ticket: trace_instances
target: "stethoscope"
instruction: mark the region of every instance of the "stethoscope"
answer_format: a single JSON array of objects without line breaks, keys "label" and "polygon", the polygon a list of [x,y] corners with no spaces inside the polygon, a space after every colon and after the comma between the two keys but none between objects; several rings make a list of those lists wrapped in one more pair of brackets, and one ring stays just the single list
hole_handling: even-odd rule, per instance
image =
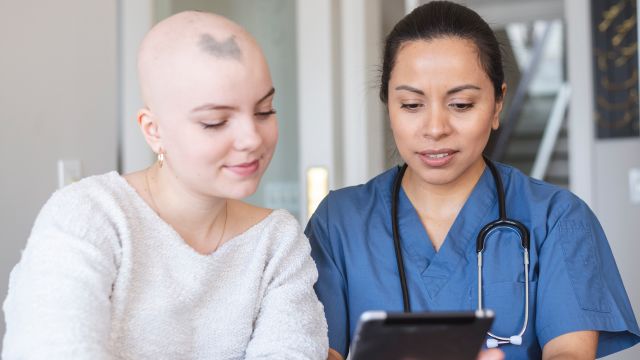
[{"label": "stethoscope", "polygon": [[[500,336],[488,332],[489,338],[486,342],[487,348],[494,348],[504,344],[520,345],[528,324],[529,292],[528,272],[529,264],[529,231],[521,222],[506,218],[505,194],[503,184],[495,166],[489,159],[485,157],[485,162],[492,174],[495,184],[498,197],[499,211],[499,218],[485,225],[478,234],[476,242],[478,277],[478,311],[483,312],[482,268],[483,262],[483,254],[486,238],[493,232],[503,227],[519,234],[523,251],[523,257],[525,284],[524,322],[519,333],[510,337]],[[391,209],[392,215],[392,230],[398,270],[402,289],[404,312],[411,312],[408,289],[401,248],[398,227],[398,199],[401,187],[402,179],[407,168],[406,163],[399,171],[394,180]]]}]

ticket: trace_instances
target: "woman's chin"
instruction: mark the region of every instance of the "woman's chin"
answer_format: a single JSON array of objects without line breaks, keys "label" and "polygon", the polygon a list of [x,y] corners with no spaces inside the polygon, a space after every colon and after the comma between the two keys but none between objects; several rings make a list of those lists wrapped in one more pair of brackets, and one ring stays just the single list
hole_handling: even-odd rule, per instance
[{"label": "woman's chin", "polygon": [[246,198],[254,194],[258,190],[259,181],[255,181],[255,183],[238,184],[229,187],[227,192],[221,194],[221,197],[237,200],[241,200]]}]

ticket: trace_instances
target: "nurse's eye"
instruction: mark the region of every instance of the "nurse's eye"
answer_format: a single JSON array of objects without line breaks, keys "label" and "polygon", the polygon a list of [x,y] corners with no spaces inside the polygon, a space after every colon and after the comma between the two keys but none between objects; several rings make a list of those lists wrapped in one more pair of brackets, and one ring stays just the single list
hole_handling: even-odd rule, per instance
[{"label": "nurse's eye", "polygon": [[414,112],[418,110],[419,108],[423,106],[423,104],[417,103],[402,103],[401,106],[401,108],[410,112]]},{"label": "nurse's eye", "polygon": [[448,105],[450,106],[449,107],[456,111],[466,111],[472,108],[473,108],[474,104],[472,103],[452,103]]},{"label": "nurse's eye", "polygon": [[271,116],[272,115],[276,114],[276,110],[275,109],[271,109],[271,110],[260,112],[258,112],[254,113],[255,116],[260,119],[265,119]]},{"label": "nurse's eye", "polygon": [[226,123],[226,121],[221,121],[213,123],[202,122],[200,123],[204,130],[205,129],[218,129],[225,125]]}]

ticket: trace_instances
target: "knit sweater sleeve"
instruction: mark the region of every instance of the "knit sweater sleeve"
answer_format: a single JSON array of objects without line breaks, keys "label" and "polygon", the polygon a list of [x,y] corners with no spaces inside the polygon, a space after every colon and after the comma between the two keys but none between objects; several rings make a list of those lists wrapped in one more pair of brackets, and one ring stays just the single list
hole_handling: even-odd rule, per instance
[{"label": "knit sweater sleeve", "polygon": [[111,306],[110,295],[117,268],[114,258],[114,230],[107,217],[102,216],[94,201],[75,187],[54,194],[40,212],[19,263],[14,268],[10,276],[8,295],[3,306],[6,322],[6,332],[3,345],[3,359],[111,359],[109,346]]},{"label": "knit sweater sleeve", "polygon": [[275,226],[276,229],[268,234],[274,244],[274,249],[264,273],[267,288],[262,302],[252,336],[246,351],[246,360],[261,359],[326,359],[328,352],[327,326],[322,306],[314,292],[313,286],[317,279],[317,271],[314,263],[310,256],[310,246],[296,220],[287,213],[285,219]]}]

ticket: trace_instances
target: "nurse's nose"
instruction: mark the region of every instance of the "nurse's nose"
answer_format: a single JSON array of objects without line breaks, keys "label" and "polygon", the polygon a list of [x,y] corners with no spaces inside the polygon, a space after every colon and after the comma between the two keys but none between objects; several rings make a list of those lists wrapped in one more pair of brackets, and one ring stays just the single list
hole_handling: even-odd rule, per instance
[{"label": "nurse's nose", "polygon": [[262,136],[257,126],[255,117],[251,113],[251,116],[244,116],[240,119],[239,119],[235,133],[234,146],[237,151],[252,151],[259,147],[263,142]]},{"label": "nurse's nose", "polygon": [[423,137],[434,139],[436,140],[448,135],[451,131],[451,126],[450,126],[448,109],[445,106],[441,105],[432,104],[425,113],[425,114],[421,131]]}]

